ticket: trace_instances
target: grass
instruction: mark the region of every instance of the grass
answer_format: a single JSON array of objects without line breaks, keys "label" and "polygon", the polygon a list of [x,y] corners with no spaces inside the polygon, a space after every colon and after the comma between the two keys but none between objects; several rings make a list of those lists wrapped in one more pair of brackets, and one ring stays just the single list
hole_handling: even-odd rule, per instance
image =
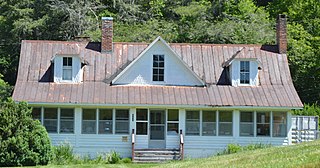
[{"label": "grass", "polygon": [[[263,149],[259,149],[251,151],[245,151],[233,154],[217,156],[207,158],[199,159],[189,159],[182,161],[176,161],[163,164],[89,164],[71,165],[67,165],[61,166],[64,167],[70,168],[87,167],[98,168],[107,167],[124,168],[128,167],[132,168],[139,167],[145,168],[150,167],[160,168],[175,167],[183,168],[196,167],[204,168],[209,167],[219,167],[223,168],[228,167],[244,168],[267,167],[305,167],[307,168],[320,167],[320,140],[304,143],[297,145],[278,147],[272,147]],[[60,165],[49,165],[45,168],[52,168],[61,167]]]}]

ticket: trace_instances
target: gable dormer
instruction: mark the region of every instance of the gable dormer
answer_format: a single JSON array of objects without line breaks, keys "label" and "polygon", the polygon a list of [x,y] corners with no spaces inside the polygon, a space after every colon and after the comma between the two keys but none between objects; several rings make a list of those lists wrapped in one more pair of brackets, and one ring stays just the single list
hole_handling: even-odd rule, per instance
[{"label": "gable dormer", "polygon": [[112,84],[117,85],[163,85],[186,86],[204,86],[204,83],[170,47],[161,37],[158,37],[132,62],[118,75],[115,78],[112,82]]},{"label": "gable dormer", "polygon": [[229,69],[231,81],[232,86],[258,86],[259,84],[258,75],[258,71],[259,63],[257,59],[251,58],[244,58],[242,59],[234,59],[230,64]]},{"label": "gable dormer", "polygon": [[81,65],[81,61],[79,56],[77,55],[55,55],[55,56],[52,60],[52,61],[54,64],[54,82],[59,83],[78,83],[82,82],[83,70],[82,72]]}]

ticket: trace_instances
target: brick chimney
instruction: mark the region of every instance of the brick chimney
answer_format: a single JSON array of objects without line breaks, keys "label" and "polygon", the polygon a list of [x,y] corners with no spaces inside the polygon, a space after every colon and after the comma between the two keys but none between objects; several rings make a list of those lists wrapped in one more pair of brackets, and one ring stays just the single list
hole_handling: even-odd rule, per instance
[{"label": "brick chimney", "polygon": [[101,47],[101,52],[105,52],[104,53],[108,52],[112,52],[113,48],[113,18],[111,17],[102,17],[102,28],[101,32],[102,36]]},{"label": "brick chimney", "polygon": [[279,53],[282,54],[287,52],[287,30],[286,19],[286,15],[284,14],[280,14],[278,15],[277,24],[276,35],[278,50]]}]

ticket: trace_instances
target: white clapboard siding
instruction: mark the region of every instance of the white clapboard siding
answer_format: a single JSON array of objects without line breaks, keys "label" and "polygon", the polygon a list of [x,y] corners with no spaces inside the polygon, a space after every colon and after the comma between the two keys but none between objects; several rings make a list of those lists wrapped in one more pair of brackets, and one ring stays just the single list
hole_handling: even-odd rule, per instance
[{"label": "white clapboard siding", "polygon": [[250,61],[250,85],[254,86],[258,85],[258,65],[257,61]]},{"label": "white clapboard siding", "polygon": [[138,149],[143,149],[148,148],[148,135],[136,135],[135,137],[136,139],[135,144],[135,148]]},{"label": "white clapboard siding", "polygon": [[179,148],[180,142],[180,138],[179,136],[181,135],[167,135],[166,138],[166,148],[171,148],[169,149],[174,148]]},{"label": "white clapboard siding", "polygon": [[50,134],[49,132],[49,136],[51,140],[51,143],[56,146],[59,145],[66,143],[70,144],[71,146],[75,146],[76,144],[76,135],[72,134]]},{"label": "white clapboard siding", "polygon": [[184,145],[185,157],[198,158],[202,157],[206,157],[214,155],[222,151],[226,148],[228,144],[239,144],[243,146],[245,146],[251,144],[270,144],[278,146],[283,145],[287,145],[288,141],[286,137],[282,138],[259,137],[242,137],[236,138],[232,137],[228,137],[206,136],[185,136],[185,143]]}]

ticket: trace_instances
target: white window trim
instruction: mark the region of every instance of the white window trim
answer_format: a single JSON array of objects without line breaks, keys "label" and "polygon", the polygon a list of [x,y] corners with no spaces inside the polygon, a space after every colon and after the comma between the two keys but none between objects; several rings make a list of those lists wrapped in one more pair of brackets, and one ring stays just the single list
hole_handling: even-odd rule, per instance
[{"label": "white window trim", "polygon": [[[161,53],[156,53],[152,54],[151,74],[151,80],[150,80],[153,85],[164,85],[166,82],[166,73],[167,75],[166,68],[167,70],[166,66],[167,62],[165,61],[167,60],[165,54]],[[153,56],[156,55],[163,55],[164,57],[164,66],[163,68],[164,72],[163,81],[154,81],[153,78],[153,68],[154,70],[153,63]]]},{"label": "white window trim", "polygon": [[[239,86],[252,86],[252,84],[250,82],[250,76],[252,72],[250,71],[252,71],[251,68],[250,63],[252,62],[249,60],[239,60]],[[248,62],[249,66],[249,68],[248,72],[241,72],[241,62]],[[249,76],[249,83],[241,83],[241,74],[243,73],[250,75]]]}]

